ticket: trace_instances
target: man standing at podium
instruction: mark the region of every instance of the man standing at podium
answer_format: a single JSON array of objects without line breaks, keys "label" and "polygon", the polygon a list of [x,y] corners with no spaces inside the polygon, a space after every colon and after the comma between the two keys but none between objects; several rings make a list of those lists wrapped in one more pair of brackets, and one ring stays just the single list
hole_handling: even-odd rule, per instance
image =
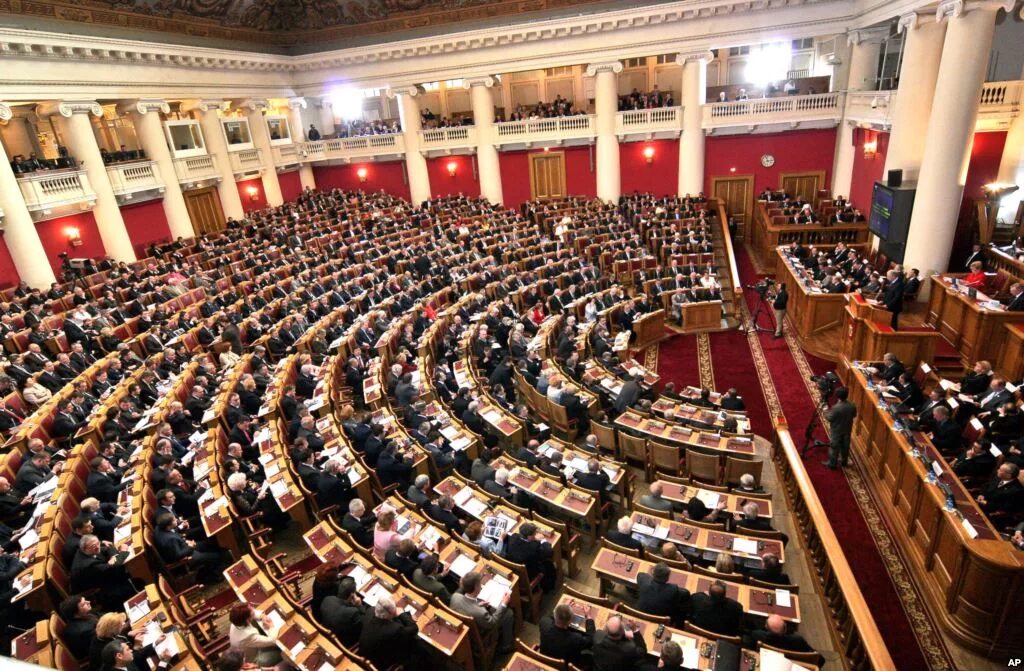
[{"label": "man standing at podium", "polygon": [[884,295],[883,302],[887,310],[892,313],[891,326],[894,331],[898,329],[898,319],[903,306],[903,297],[905,286],[903,273],[898,270],[890,270],[887,274],[888,284]]}]

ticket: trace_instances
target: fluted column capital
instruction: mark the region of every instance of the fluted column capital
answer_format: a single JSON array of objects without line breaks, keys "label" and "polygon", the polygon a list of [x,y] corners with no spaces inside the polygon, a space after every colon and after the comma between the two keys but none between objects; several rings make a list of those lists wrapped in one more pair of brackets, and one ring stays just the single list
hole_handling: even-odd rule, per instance
[{"label": "fluted column capital", "polygon": [[170,112],[170,106],[165,100],[159,99],[139,99],[121,103],[118,107],[119,113],[136,113],[143,115],[151,112],[169,114]]},{"label": "fluted column capital", "polygon": [[958,18],[967,13],[978,10],[995,12],[1002,9],[1010,13],[1016,4],[1015,0],[942,0],[936,8],[935,15],[936,21],[940,22],[947,18],[952,19]]},{"label": "fluted column capital", "polygon": [[13,116],[13,112],[11,106],[6,103],[0,102],[0,121],[6,121],[10,120]]},{"label": "fluted column capital", "polygon": [[714,54],[709,50],[702,50],[698,51],[677,54],[676,59],[676,63],[681,66],[685,66],[688,62],[701,62],[708,63],[713,60]]},{"label": "fluted column capital", "polygon": [[847,31],[847,42],[851,47],[865,43],[881,43],[883,39],[889,35],[889,27],[888,26],[851,30]]},{"label": "fluted column capital", "polygon": [[307,100],[303,97],[292,97],[288,99],[288,106],[291,110],[306,109],[308,108],[308,104]]},{"label": "fluted column capital", "polygon": [[400,95],[412,98],[419,96],[422,92],[418,86],[414,85],[410,85],[404,86],[389,87],[386,92],[388,98],[393,99]]},{"label": "fluted column capital", "polygon": [[250,112],[260,112],[268,110],[270,106],[269,101],[265,98],[250,98],[241,102],[240,107]]},{"label": "fluted column capital", "polygon": [[198,110],[202,112],[219,111],[223,112],[228,110],[230,106],[230,101],[219,99],[197,99],[182,102],[181,110],[186,112],[194,110]]},{"label": "fluted column capital", "polygon": [[479,77],[465,78],[463,87],[468,90],[474,87],[481,87],[492,88],[496,82],[494,78],[490,76],[481,76]]},{"label": "fluted column capital", "polygon": [[91,115],[97,117],[102,117],[103,113],[102,107],[96,100],[65,100],[61,101],[50,101],[38,104],[36,107],[36,113],[41,117],[48,117],[56,115],[66,118],[70,118],[76,114],[82,114]]},{"label": "fluted column capital", "polygon": [[610,72],[617,75],[623,71],[623,66],[621,61],[613,61],[589,64],[586,69],[586,76],[590,77],[594,77],[598,74],[604,72]]}]

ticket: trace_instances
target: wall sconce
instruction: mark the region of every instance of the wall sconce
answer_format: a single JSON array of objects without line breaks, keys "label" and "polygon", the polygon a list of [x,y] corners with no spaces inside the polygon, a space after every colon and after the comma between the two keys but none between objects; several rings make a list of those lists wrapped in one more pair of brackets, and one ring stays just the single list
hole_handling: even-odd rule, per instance
[{"label": "wall sconce", "polygon": [[257,201],[259,192],[258,188],[254,186],[249,186],[251,187],[247,187],[246,191],[251,201]]},{"label": "wall sconce", "polygon": [[456,176],[458,165],[455,161],[447,162],[447,171],[450,177],[454,178]]},{"label": "wall sconce", "polygon": [[647,163],[649,164],[653,163],[655,152],[654,148],[648,145],[643,151],[643,155]]},{"label": "wall sconce", "polygon": [[877,138],[873,138],[870,140],[865,141],[863,145],[864,157],[865,159],[870,160],[874,159],[877,154],[878,143]]},{"label": "wall sconce", "polygon": [[83,242],[80,236],[80,230],[76,227],[66,227],[65,232],[69,244],[72,248],[81,246]]},{"label": "wall sconce", "polygon": [[361,183],[366,182],[367,178],[368,172],[366,168],[359,168],[357,171],[357,177]]}]

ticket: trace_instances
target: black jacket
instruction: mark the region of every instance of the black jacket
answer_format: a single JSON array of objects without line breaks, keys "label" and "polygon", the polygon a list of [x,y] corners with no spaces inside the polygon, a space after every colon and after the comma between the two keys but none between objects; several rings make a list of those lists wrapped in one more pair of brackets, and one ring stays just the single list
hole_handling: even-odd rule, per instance
[{"label": "black jacket", "polygon": [[383,669],[405,662],[414,654],[417,646],[419,628],[408,613],[403,612],[393,619],[387,620],[377,618],[371,609],[364,617],[359,639],[360,655],[364,656],[378,668]]},{"label": "black jacket", "polygon": [[593,649],[594,671],[618,671],[624,669],[638,669],[646,659],[647,655],[646,646],[642,636],[636,634],[631,641],[623,636],[619,639],[611,639],[603,631],[596,634]]},{"label": "black jacket", "polygon": [[703,629],[724,635],[735,636],[739,634],[741,621],[743,616],[743,607],[736,601],[725,596],[720,600],[716,600],[706,593],[694,594],[691,600],[691,616],[690,620],[695,625]]},{"label": "black jacket", "polygon": [[351,647],[359,641],[367,611],[367,607],[362,603],[354,605],[346,602],[335,596],[326,596],[320,606],[320,622],[332,631],[346,647]]},{"label": "black jacket", "polygon": [[639,587],[636,609],[652,615],[673,617],[676,621],[686,609],[690,596],[688,590],[680,588],[676,584],[656,582],[650,574],[642,573],[637,576],[637,583]]},{"label": "black jacket", "polygon": [[539,622],[540,636],[540,652],[545,655],[562,660],[579,667],[584,667],[584,652],[591,649],[594,643],[595,624],[593,619],[587,618],[585,622],[586,632],[581,632],[572,628],[563,629],[556,626],[551,616],[545,615]]}]

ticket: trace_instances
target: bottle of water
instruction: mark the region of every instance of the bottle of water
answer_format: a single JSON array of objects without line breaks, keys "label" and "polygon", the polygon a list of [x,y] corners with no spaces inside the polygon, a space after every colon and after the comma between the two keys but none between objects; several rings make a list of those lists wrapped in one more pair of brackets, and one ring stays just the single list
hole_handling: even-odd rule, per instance
[{"label": "bottle of water", "polygon": [[953,495],[949,494],[946,498],[945,505],[945,510],[948,512],[952,512],[956,509],[955,502]]}]

